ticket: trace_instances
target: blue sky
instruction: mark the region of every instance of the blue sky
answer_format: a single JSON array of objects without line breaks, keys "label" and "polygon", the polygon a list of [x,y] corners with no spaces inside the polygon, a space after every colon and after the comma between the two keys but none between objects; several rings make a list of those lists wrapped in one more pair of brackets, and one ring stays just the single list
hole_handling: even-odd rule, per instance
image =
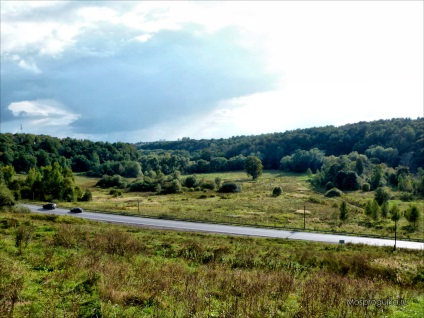
[{"label": "blue sky", "polygon": [[98,140],[136,142],[164,139],[173,140],[184,137],[197,138],[218,138],[283,131],[293,129],[397,117],[423,117],[423,1],[224,1],[158,1],[1,1],[1,132],[19,132],[22,124],[22,132]]}]

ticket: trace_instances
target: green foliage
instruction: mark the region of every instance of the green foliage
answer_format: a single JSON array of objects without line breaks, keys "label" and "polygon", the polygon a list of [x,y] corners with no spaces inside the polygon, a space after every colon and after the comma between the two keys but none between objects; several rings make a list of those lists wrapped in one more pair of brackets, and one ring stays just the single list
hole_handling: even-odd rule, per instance
[{"label": "green foliage", "polygon": [[389,192],[385,188],[381,187],[380,187],[376,189],[375,193],[374,198],[380,206],[385,202],[390,200],[391,197]]},{"label": "green foliage", "polygon": [[367,216],[373,218],[371,219],[377,220],[381,212],[380,207],[377,201],[375,200],[368,200],[366,204],[365,209],[364,211]]},{"label": "green foliage", "polygon": [[21,253],[23,247],[26,247],[31,240],[33,236],[35,230],[34,226],[26,224],[22,224],[16,229],[15,234],[15,247],[19,248],[19,253]]},{"label": "green foliage", "polygon": [[219,189],[222,183],[222,178],[220,177],[216,177],[214,181],[217,188]]},{"label": "green foliage", "polygon": [[91,191],[88,189],[86,189],[83,195],[79,200],[80,201],[84,202],[88,202],[93,200],[93,196]]},{"label": "green foliage", "polygon": [[215,182],[208,180],[203,182],[200,185],[201,189],[204,189],[215,190],[216,185]]},{"label": "green foliage", "polygon": [[372,172],[369,183],[370,183],[372,189],[376,189],[380,187],[382,187],[386,185],[386,181],[384,175],[384,169],[383,165],[375,165]]},{"label": "green foliage", "polygon": [[354,190],[358,190],[360,187],[360,181],[359,177],[355,171],[338,171],[334,179],[334,183],[335,187],[340,188],[338,189],[349,191]]},{"label": "green foliage", "polygon": [[102,188],[106,188],[115,187],[122,189],[126,187],[127,186],[127,182],[124,178],[119,175],[109,176],[110,175],[105,175],[97,182],[96,186],[98,186]]},{"label": "green foliage", "polygon": [[236,193],[241,192],[241,187],[239,184],[231,182],[226,182],[219,188],[218,192],[223,193]]},{"label": "green foliage", "polygon": [[362,191],[365,192],[369,192],[370,190],[370,184],[368,183],[363,183],[361,189],[362,187]]},{"label": "green foliage", "polygon": [[329,190],[325,193],[325,197],[339,197],[343,195],[343,192],[336,188],[333,188]]},{"label": "green foliage", "polygon": [[13,193],[8,189],[6,185],[0,182],[0,209],[4,207],[10,207],[14,205],[15,203],[15,201]]},{"label": "green foliage", "polygon": [[113,196],[114,197],[122,197],[123,193],[121,190],[115,189],[111,189],[109,192],[109,194]]},{"label": "green foliage", "polygon": [[300,172],[304,172],[308,169],[312,171],[317,171],[315,170],[320,169],[323,163],[324,156],[324,152],[316,148],[309,151],[298,149],[291,155],[283,157],[280,162],[280,169],[287,171]]},{"label": "green foliage", "polygon": [[244,164],[245,170],[248,176],[252,176],[253,180],[256,180],[262,173],[263,166],[261,160],[255,156],[251,155],[252,156],[247,157]]},{"label": "green foliage", "polygon": [[195,188],[198,184],[197,178],[193,175],[186,177],[184,184],[187,188]]},{"label": "green foliage", "polygon": [[357,158],[355,165],[355,171],[359,176],[363,174],[364,170],[364,164],[362,159],[361,158]]},{"label": "green foliage", "polygon": [[346,221],[348,217],[348,210],[347,205],[345,201],[342,201],[341,205],[340,203],[339,214],[339,219],[342,221]]},{"label": "green foliage", "polygon": [[179,193],[182,191],[182,187],[180,181],[177,179],[173,179],[175,180],[163,182],[160,186],[161,186],[160,190],[156,192],[158,192],[165,194]]},{"label": "green foliage", "polygon": [[389,214],[389,205],[388,201],[384,201],[382,205],[381,206],[381,215],[383,218],[387,218]]},{"label": "green foliage", "polygon": [[400,209],[399,209],[398,205],[393,205],[390,210],[391,220],[395,222],[399,221],[401,217]]},{"label": "green foliage", "polygon": [[413,224],[414,228],[416,228],[416,223],[420,217],[420,213],[418,207],[415,205],[411,205],[405,212],[405,217],[408,221],[409,222]]},{"label": "green foliage", "polygon": [[272,192],[272,195],[275,197],[277,197],[281,195],[283,191],[281,187],[279,186],[276,187],[275,186]]}]

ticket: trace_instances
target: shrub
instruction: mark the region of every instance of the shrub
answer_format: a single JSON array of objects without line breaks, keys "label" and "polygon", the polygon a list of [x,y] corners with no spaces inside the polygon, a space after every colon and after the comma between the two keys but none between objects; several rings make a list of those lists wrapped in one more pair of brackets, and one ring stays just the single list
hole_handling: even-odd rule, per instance
[{"label": "shrub", "polygon": [[329,181],[330,182],[327,182],[325,187],[326,187],[327,190],[329,190],[333,188],[334,188],[334,186],[333,182]]},{"label": "shrub", "polygon": [[365,192],[369,192],[370,190],[370,184],[368,183],[363,183],[362,186],[362,191]]},{"label": "shrub", "polygon": [[272,195],[275,197],[280,196],[282,193],[283,192],[281,187],[279,186],[276,187],[275,186],[272,192]]},{"label": "shrub", "polygon": [[184,184],[185,183],[186,188],[192,188],[196,187],[196,186],[198,182],[195,176],[193,175],[186,177]]},{"label": "shrub", "polygon": [[203,189],[215,190],[215,183],[211,181],[207,181],[203,182],[200,186],[202,190]]},{"label": "shrub", "polygon": [[0,184],[0,207],[9,207],[14,205],[15,204],[15,200],[12,192],[4,185]]},{"label": "shrub", "polygon": [[82,197],[78,200],[81,201],[85,202],[92,201],[93,197],[91,192],[88,188],[84,193]]},{"label": "shrub", "polygon": [[338,197],[342,196],[343,192],[336,188],[333,188],[329,190],[325,193],[325,197]]},{"label": "shrub", "polygon": [[109,192],[109,194],[113,196],[114,197],[118,197],[123,195],[122,191],[117,189],[111,189]]},{"label": "shrub", "polygon": [[100,186],[102,188],[108,188],[112,187],[125,188],[127,185],[127,181],[122,177],[118,175],[111,176],[105,175],[97,182],[96,186]]},{"label": "shrub", "polygon": [[381,206],[382,204],[390,199],[390,193],[385,189],[381,187],[380,187],[376,189],[374,197],[378,204]]},{"label": "shrub", "polygon": [[219,192],[222,193],[236,193],[241,192],[241,186],[238,184],[230,182],[226,183],[225,183],[220,187]]}]

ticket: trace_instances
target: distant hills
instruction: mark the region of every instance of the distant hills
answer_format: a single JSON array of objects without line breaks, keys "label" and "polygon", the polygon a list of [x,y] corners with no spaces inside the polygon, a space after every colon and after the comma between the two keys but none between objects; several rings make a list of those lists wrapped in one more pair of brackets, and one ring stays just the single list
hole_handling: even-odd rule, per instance
[{"label": "distant hills", "polygon": [[189,166],[194,162],[208,163],[233,159],[236,165],[239,159],[253,154],[261,159],[266,169],[279,169],[281,158],[292,155],[298,149],[305,150],[318,149],[328,156],[340,156],[355,152],[373,157],[375,162],[383,162],[392,167],[400,165],[408,166],[412,171],[424,166],[424,118],[411,119],[407,118],[397,118],[393,119],[354,123],[338,127],[330,126],[293,130],[284,132],[249,136],[237,136],[229,138],[199,140],[188,138],[176,141],[161,141],[132,144],[120,142],[115,143],[80,140],[69,138],[62,139],[44,135],[0,133],[0,165],[13,165],[17,172],[26,172],[32,167],[49,165],[56,161],[63,165],[71,167],[74,172],[86,172],[96,168],[99,173],[108,170],[97,169],[106,163],[123,161],[127,162],[136,161],[141,163],[142,171],[159,169],[166,173],[176,169],[182,172],[190,172]]}]

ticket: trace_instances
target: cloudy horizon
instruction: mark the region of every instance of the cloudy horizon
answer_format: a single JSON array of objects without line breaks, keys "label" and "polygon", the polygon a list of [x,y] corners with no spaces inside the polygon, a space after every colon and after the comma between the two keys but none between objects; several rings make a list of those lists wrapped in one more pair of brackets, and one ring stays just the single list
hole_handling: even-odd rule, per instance
[{"label": "cloudy horizon", "polygon": [[403,117],[424,117],[423,98],[423,2],[419,1],[269,1],[201,2],[185,1],[172,2],[108,1],[1,1],[1,132],[22,132],[92,140],[133,142],[178,139],[184,137],[199,138],[216,138],[277,132],[295,129]]}]

